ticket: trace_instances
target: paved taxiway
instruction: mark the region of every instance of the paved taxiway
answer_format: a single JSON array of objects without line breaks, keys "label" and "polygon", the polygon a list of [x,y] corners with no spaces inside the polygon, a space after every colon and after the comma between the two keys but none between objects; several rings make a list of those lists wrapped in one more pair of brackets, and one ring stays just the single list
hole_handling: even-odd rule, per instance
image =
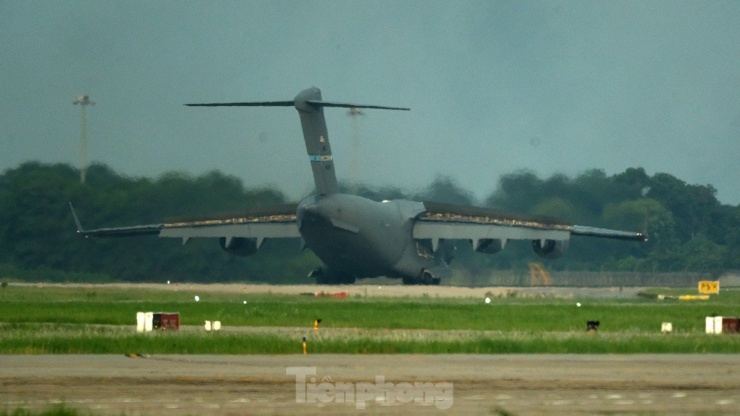
[{"label": "paved taxiway", "polygon": [[304,355],[251,355],[247,356],[169,355],[134,358],[116,355],[0,355],[0,409],[13,410],[17,408],[45,409],[57,403],[95,414],[133,415],[228,414],[342,414],[364,410],[374,414],[417,414],[438,413],[471,414],[584,414],[605,413],[628,414],[736,414],[740,403],[740,355],[311,355]]}]

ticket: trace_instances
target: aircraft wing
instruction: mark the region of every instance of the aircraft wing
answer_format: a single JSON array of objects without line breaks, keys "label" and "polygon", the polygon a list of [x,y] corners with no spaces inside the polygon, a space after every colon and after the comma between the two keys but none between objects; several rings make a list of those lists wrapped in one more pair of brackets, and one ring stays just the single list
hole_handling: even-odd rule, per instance
[{"label": "aircraft wing", "polygon": [[481,243],[492,240],[501,240],[504,244],[506,240],[547,240],[562,241],[569,240],[572,235],[639,241],[647,241],[645,233],[630,232],[574,225],[552,217],[516,214],[486,208],[462,206],[432,202],[424,202],[425,210],[417,215],[413,230],[413,238],[418,239],[431,239],[435,251],[441,239],[460,239],[471,240],[476,251]]},{"label": "aircraft wing", "polygon": [[265,238],[300,238],[296,221],[296,205],[286,205],[270,208],[253,210],[235,213],[226,213],[200,217],[173,219],[163,223],[124,227],[104,228],[88,230],[83,229],[72,204],[70,202],[78,233],[88,238],[123,237],[150,235],[157,235],[161,237],[182,238],[184,244],[191,238],[226,238],[227,244],[234,238],[243,238],[256,239],[258,247]]}]

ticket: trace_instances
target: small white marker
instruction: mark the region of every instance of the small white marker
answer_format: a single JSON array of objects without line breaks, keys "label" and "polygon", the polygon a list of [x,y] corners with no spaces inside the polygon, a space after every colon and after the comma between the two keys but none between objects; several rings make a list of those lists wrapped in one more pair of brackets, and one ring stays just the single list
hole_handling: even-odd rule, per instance
[{"label": "small white marker", "polygon": [[197,294],[194,298],[194,299],[197,303],[200,299],[198,295]]},{"label": "small white marker", "polygon": [[576,304],[577,307],[581,307],[581,303],[579,302],[577,303]]}]

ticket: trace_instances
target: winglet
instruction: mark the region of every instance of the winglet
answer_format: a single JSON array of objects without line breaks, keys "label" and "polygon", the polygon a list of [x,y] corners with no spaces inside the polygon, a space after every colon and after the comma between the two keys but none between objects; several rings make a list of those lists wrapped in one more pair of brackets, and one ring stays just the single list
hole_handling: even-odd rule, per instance
[{"label": "winglet", "polygon": [[84,234],[84,230],[78,217],[71,201],[69,201],[69,205],[74,219],[78,234]]}]

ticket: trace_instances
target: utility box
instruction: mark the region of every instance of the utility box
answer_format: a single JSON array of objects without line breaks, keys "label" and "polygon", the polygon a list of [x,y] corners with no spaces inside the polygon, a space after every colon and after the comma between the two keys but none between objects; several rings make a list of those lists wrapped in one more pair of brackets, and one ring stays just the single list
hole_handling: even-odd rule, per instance
[{"label": "utility box", "polygon": [[137,312],[137,327],[136,331],[139,333],[145,332],[146,330],[146,323],[147,321],[145,312]]},{"label": "utility box", "polygon": [[723,317],[722,322],[722,333],[738,333],[740,319],[736,317]]},{"label": "utility box", "polygon": [[722,325],[722,316],[707,316],[705,323],[705,330],[707,334],[717,334],[721,333]]},{"label": "utility box", "polygon": [[725,317],[718,316],[714,317],[706,317],[706,333],[710,334],[733,333],[738,333],[740,328],[740,319],[736,317]]},{"label": "utility box", "polygon": [[179,313],[149,312],[137,312],[137,332],[150,332],[154,329],[165,330],[179,330]]},{"label": "utility box", "polygon": [[179,330],[179,313],[168,313],[161,312],[153,314],[153,328],[163,330]]}]

